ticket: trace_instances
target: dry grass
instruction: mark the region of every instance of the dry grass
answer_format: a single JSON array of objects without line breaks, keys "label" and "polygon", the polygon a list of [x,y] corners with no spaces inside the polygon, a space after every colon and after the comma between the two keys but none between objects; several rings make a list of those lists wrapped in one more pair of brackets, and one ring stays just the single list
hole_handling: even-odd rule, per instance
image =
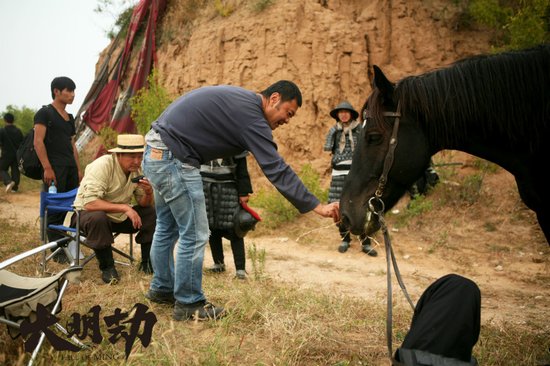
[{"label": "dry grass", "polygon": [[[150,277],[139,273],[135,268],[122,268],[122,283],[116,286],[107,286],[100,282],[94,262],[84,269],[82,284],[71,286],[63,304],[62,323],[66,322],[71,313],[85,314],[94,305],[101,305],[101,317],[113,314],[116,308],[129,311],[137,302],[149,306],[159,320],[154,326],[151,344],[146,348],[136,339],[127,364],[132,365],[352,365],[386,365],[385,318],[385,302],[374,297],[372,301],[324,293],[314,290],[297,290],[298,285],[278,283],[266,275],[256,276],[252,273],[247,281],[239,281],[225,275],[206,275],[204,279],[205,294],[216,304],[224,304],[229,311],[229,315],[221,320],[209,322],[176,322],[171,319],[171,307],[151,303],[142,295],[148,287]],[[533,330],[537,327],[521,329],[515,326],[485,324],[474,352],[482,365],[509,365],[532,364],[550,344],[547,335]],[[112,344],[107,339],[110,335],[107,327],[102,323],[103,342],[89,350],[76,353],[55,351],[48,343],[43,349],[38,365],[56,364],[71,365],[124,365],[124,339]],[[0,255],[5,258],[33,245],[36,235],[24,227],[11,225],[3,219],[0,223],[3,229],[0,238]],[[11,340],[3,331],[0,337],[0,364],[17,364],[22,358],[22,339]],[[408,328],[411,312],[407,307],[396,306],[394,317],[394,348],[398,346]],[[37,263],[29,263],[22,271],[32,272]]]}]

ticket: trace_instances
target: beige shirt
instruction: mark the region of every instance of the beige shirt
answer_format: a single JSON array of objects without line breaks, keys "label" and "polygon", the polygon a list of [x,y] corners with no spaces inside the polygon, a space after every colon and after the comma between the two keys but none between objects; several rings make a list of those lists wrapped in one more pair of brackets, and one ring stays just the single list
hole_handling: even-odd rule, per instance
[{"label": "beige shirt", "polygon": [[[142,174],[141,170],[137,172],[131,172],[127,178],[120,166],[115,154],[101,156],[86,167],[84,176],[80,184],[74,204],[75,208],[79,210],[85,210],[85,205],[95,200],[100,199],[113,203],[122,204],[130,204],[134,196],[138,199],[144,195],[143,189],[139,188],[137,183],[132,183],[131,179]],[[127,219],[127,215],[123,213],[107,213],[107,216],[113,221],[118,223]]]}]

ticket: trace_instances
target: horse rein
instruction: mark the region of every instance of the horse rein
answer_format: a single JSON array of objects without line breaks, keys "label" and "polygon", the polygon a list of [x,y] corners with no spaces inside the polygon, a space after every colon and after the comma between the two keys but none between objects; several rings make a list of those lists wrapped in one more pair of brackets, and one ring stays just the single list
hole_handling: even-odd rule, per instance
[{"label": "horse rein", "polygon": [[[392,293],[391,268],[390,261],[393,266],[398,283],[407,300],[414,311],[415,307],[407,291],[399,270],[393,249],[391,243],[389,232],[384,217],[385,205],[381,198],[387,181],[387,177],[393,163],[398,140],[397,137],[401,115],[400,110],[400,103],[398,103],[396,112],[383,112],[382,116],[395,118],[391,137],[389,143],[388,151],[384,160],[383,171],[379,179],[379,183],[374,196],[369,199],[368,203],[367,222],[371,220],[371,215],[374,214],[378,216],[378,222],[383,233],[385,246],[387,270],[387,313],[386,326],[387,346],[390,360],[393,356],[392,345],[392,312],[393,308]],[[374,199],[378,202],[380,209],[377,211],[374,205]]]}]

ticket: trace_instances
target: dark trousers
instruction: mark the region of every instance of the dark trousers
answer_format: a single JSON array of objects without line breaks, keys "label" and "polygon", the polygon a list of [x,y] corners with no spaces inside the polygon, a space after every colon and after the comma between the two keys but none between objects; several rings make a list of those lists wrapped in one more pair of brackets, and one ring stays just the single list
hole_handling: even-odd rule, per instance
[{"label": "dark trousers", "polygon": [[[117,223],[110,220],[104,211],[80,211],[80,230],[86,238],[87,246],[91,247],[95,251],[102,270],[108,268],[114,264],[111,250],[111,246],[114,242],[113,233],[137,233],[135,241],[143,246],[150,246],[156,226],[156,213],[154,207],[143,207],[135,205],[133,208],[141,218],[142,226],[140,229],[135,229],[130,219]],[[73,216],[71,226],[75,226],[76,222],[74,215]],[[142,250],[142,260],[145,259]]]},{"label": "dark trousers", "polygon": [[[11,188],[17,192],[20,181],[20,173],[18,167],[17,161],[14,157],[13,159],[0,159],[0,174],[4,184],[6,186],[12,181],[16,184]],[[8,170],[10,170],[10,174],[8,174]]]},{"label": "dark trousers", "polygon": [[[349,229],[342,225],[339,225],[338,227],[340,235],[342,239],[342,241],[349,242],[347,243],[351,242],[351,237]],[[370,244],[370,239],[365,235],[360,235],[360,238],[361,244]]]},{"label": "dark trousers", "polygon": [[[78,170],[76,166],[72,167],[68,166],[52,166],[53,169],[56,176],[57,183],[56,187],[58,193],[71,191],[79,186],[79,181]],[[47,225],[63,225],[67,213],[56,213],[56,214],[48,215]],[[49,241],[58,240],[64,236],[54,232],[49,232],[47,233]],[[43,184],[43,191],[47,192],[49,187],[45,184]]]},{"label": "dark trousers", "polygon": [[230,240],[235,266],[237,270],[245,270],[245,254],[244,239],[237,236],[233,230],[227,230],[213,229],[210,234],[209,241],[213,259],[215,264],[224,264],[224,258],[222,240],[223,237]]},{"label": "dark trousers", "polygon": [[464,362],[470,362],[472,355],[472,350],[478,339],[480,331],[480,315],[481,297],[479,288],[473,281],[455,274],[449,274],[439,279],[429,286],[422,295],[416,306],[410,329],[400,348],[411,350],[419,350],[446,357],[460,360]]}]

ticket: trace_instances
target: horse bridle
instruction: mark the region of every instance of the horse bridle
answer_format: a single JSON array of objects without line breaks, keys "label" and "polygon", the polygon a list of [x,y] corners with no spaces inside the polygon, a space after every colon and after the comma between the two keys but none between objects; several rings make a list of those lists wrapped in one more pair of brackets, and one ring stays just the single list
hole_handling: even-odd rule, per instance
[{"label": "horse bridle", "polygon": [[[384,217],[385,205],[381,198],[386,184],[388,175],[393,163],[398,140],[397,139],[401,114],[400,101],[395,112],[383,112],[382,116],[395,118],[387,152],[384,162],[382,174],[379,178],[378,186],[373,197],[368,200],[367,223],[371,220],[371,215],[374,214],[378,216],[378,221],[384,237],[386,255],[387,271],[387,319],[386,323],[387,345],[390,360],[393,356],[392,345],[392,301],[391,262],[393,266],[397,280],[407,300],[414,311],[414,305],[407,291],[401,276],[393,250],[387,226]],[[380,209],[376,210],[374,203],[376,200],[379,205]]]}]

